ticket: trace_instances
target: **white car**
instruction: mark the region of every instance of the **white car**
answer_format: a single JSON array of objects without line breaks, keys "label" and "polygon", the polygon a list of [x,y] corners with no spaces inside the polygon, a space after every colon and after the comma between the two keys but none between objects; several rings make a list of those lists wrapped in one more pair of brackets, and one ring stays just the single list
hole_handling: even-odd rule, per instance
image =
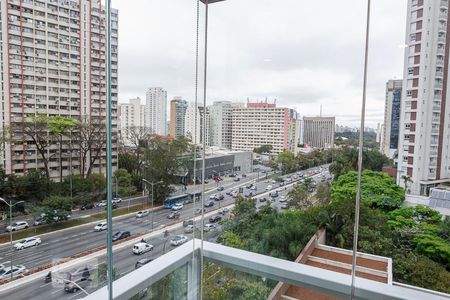
[{"label": "white car", "polygon": [[106,200],[102,200],[98,205],[98,207],[106,207],[107,205],[107,201]]},{"label": "white car", "polygon": [[144,242],[139,242],[133,246],[133,253],[139,255],[149,251],[152,251],[154,247],[154,246]]},{"label": "white car", "polygon": [[287,200],[286,196],[281,196],[279,200],[279,202],[286,202]]},{"label": "white car", "polygon": [[249,189],[252,190],[256,190],[257,189],[256,185],[254,185]]},{"label": "white car", "polygon": [[29,247],[38,246],[40,243],[41,245],[41,239],[36,237],[30,237],[32,238],[27,238],[20,241],[15,244],[14,247],[17,250],[21,250]]},{"label": "white car", "polygon": [[210,195],[209,199],[214,200],[217,196],[217,194],[214,194]]},{"label": "white car", "polygon": [[100,231],[107,230],[107,222],[105,221],[103,222],[102,222],[98,224],[94,227],[94,231],[98,232]]},{"label": "white car", "polygon": [[182,235],[177,235],[173,237],[170,242],[172,246],[178,246],[183,244],[188,241],[188,238],[186,236]]},{"label": "white car", "polygon": [[185,233],[193,233],[195,228],[194,225],[187,225],[184,230]]},{"label": "white car", "polygon": [[283,203],[281,206],[281,209],[288,209],[288,204],[287,203]]},{"label": "white car", "polygon": [[113,198],[112,201],[112,203],[121,203],[122,201],[122,199],[120,198]]},{"label": "white car", "polygon": [[215,226],[217,225],[208,223],[204,225],[204,231],[210,231],[215,229],[217,227]]},{"label": "white car", "polygon": [[218,213],[224,215],[228,213],[229,212],[229,208],[225,207],[220,209],[219,209]]},{"label": "white car", "polygon": [[11,225],[7,226],[6,230],[9,231],[14,231],[29,228],[29,226],[27,222],[25,221],[19,221],[17,222],[16,222]]},{"label": "white car", "polygon": [[172,208],[172,210],[177,211],[177,210],[181,210],[183,208],[183,204],[181,203],[176,203]]},{"label": "white car", "polygon": [[26,269],[23,265],[15,265],[17,266],[7,267],[0,271],[0,280],[5,279],[7,279],[11,277],[11,273],[13,274],[13,278],[14,277],[23,273],[27,270]]},{"label": "white car", "polygon": [[5,265],[1,264],[0,265],[0,271],[2,271],[5,267]]},{"label": "white car", "polygon": [[148,210],[143,210],[145,211],[140,211],[137,213],[136,214],[136,218],[142,218],[149,215],[150,211]]},{"label": "white car", "polygon": [[271,190],[272,189],[272,185],[268,185],[265,190]]}]

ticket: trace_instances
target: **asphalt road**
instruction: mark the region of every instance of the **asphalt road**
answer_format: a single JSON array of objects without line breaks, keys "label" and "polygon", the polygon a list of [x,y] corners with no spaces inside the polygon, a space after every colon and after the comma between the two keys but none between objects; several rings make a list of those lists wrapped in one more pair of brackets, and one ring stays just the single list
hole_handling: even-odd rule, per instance
[{"label": "asphalt road", "polygon": [[[13,254],[14,264],[21,264],[30,269],[56,261],[105,244],[106,240],[106,232],[93,232],[93,225],[82,225],[60,233],[56,232],[49,235],[42,239],[41,245],[19,251],[11,250],[9,246],[0,246],[0,264],[10,265],[10,255]],[[0,298],[9,299],[75,299],[83,297],[83,292],[72,294],[65,293],[62,287],[44,283],[43,279],[22,286],[21,289],[17,289],[1,294]],[[132,254],[131,249],[125,249],[114,254],[114,264],[120,274],[125,274],[133,270],[136,261],[147,256],[156,257],[162,254],[164,240],[162,236],[149,241],[155,248],[152,252],[139,256]],[[256,175],[243,178],[238,182],[227,180],[223,183],[224,191],[218,192],[214,189],[206,194],[208,199],[211,194],[222,193],[226,198],[221,201],[214,201],[215,205],[210,208],[206,208],[205,212],[216,210],[221,206],[225,206],[234,203],[234,199],[225,193],[240,186],[244,187],[244,195],[250,192],[256,193],[245,188],[250,182],[256,181]],[[127,230],[134,234],[141,232],[147,233],[151,232],[151,215],[138,219],[134,215],[119,220],[115,220],[113,225],[114,231]],[[155,230],[173,221],[166,218],[171,210],[163,210],[155,211],[153,218],[154,222],[153,226]],[[276,191],[280,188],[278,184],[274,184],[266,180],[256,182],[256,192],[269,199],[268,192],[264,189],[270,184]],[[177,221],[181,221],[193,218],[193,204],[187,204],[181,211],[181,216]],[[270,204],[280,210],[280,197],[288,193],[291,186],[281,192],[279,197]],[[173,235],[182,233],[183,228],[169,234]],[[173,249],[169,242],[166,243],[166,250]],[[89,287],[88,292],[99,287]],[[266,204],[257,201],[258,206]],[[191,239],[192,234],[184,234]],[[312,177],[318,178],[319,174]],[[196,207],[201,206],[196,202]]]}]

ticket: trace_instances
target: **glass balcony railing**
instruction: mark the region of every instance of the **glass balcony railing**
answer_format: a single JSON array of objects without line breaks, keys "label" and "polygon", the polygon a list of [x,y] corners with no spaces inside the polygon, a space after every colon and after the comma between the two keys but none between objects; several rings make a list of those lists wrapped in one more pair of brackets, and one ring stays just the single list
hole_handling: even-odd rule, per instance
[{"label": "glass balcony railing", "polygon": [[[254,286],[255,299],[267,298],[272,299],[282,299],[280,292],[273,294],[274,282],[281,282],[307,290],[306,295],[313,293],[318,293],[334,298],[349,299],[351,287],[351,279],[349,275],[288,261],[195,239],[160,257],[114,282],[114,300],[139,299],[148,295],[151,299],[199,299],[202,292],[204,299],[211,299],[208,293],[219,295],[222,285],[234,284],[239,287],[239,281],[247,281]],[[448,299],[445,294],[397,283],[387,284],[357,277],[355,288],[355,299],[433,299],[440,300]],[[109,291],[103,288],[83,298],[89,300],[106,299]],[[209,264],[203,272],[209,276],[201,278],[199,267],[201,256]],[[153,298],[162,290],[166,293],[164,298]],[[224,295],[222,299],[233,299],[231,295]],[[303,299],[315,299],[304,297]]]}]

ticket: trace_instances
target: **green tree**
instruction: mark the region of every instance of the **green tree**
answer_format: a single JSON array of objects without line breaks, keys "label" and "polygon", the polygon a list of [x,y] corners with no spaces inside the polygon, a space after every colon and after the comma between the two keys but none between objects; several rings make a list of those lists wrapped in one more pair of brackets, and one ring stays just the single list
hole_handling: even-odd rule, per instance
[{"label": "green tree", "polygon": [[290,208],[299,209],[306,209],[313,206],[312,205],[311,198],[308,191],[305,187],[301,186],[297,186],[288,193],[288,203]]},{"label": "green tree", "polygon": [[[76,127],[78,123],[75,119],[69,117],[57,116],[49,116],[47,120],[49,132],[50,137],[58,142],[59,164],[60,178],[60,182],[63,181],[63,146],[64,144],[63,137],[68,136],[72,129]],[[70,135],[69,137],[69,143],[73,142],[72,141]],[[71,157],[72,153],[69,154]]]},{"label": "green tree", "polygon": [[272,151],[273,147],[272,145],[263,145],[257,148],[254,148],[253,152],[260,154],[269,153]]},{"label": "green tree", "polygon": [[276,162],[280,165],[281,170],[282,174],[291,173],[296,171],[297,170],[297,166],[294,154],[291,152],[284,151],[278,155]]},{"label": "green tree", "polygon": [[[336,179],[340,176],[352,170],[356,171],[358,168],[358,150],[355,148],[344,148],[341,152],[333,155],[333,162],[330,166],[329,169]],[[377,150],[363,150],[363,167],[365,170],[380,171],[382,170],[383,165],[389,164],[390,161],[389,158],[384,155]]]},{"label": "green tree", "polygon": [[162,182],[161,184],[155,185],[154,190],[155,199],[160,201],[169,195],[173,190],[171,184],[177,183],[178,178],[177,175],[181,169],[187,169],[190,165],[192,155],[186,155],[190,148],[189,142],[186,138],[182,137],[172,140],[155,136],[146,141],[146,148],[144,154],[144,178],[150,182]]},{"label": "green tree", "polygon": [[135,186],[132,183],[132,175],[125,169],[117,169],[114,173],[114,177],[119,188],[119,189],[120,190],[116,191],[116,194],[123,196],[127,196],[135,194],[137,190]]},{"label": "green tree", "polygon": [[404,184],[405,190],[408,191],[408,184],[413,182],[413,181],[410,176],[404,175],[400,178],[403,180]]},{"label": "green tree", "polygon": [[418,255],[412,252],[406,252],[393,256],[393,276],[395,281],[416,286],[443,292],[446,293],[450,293],[450,272],[446,271],[443,266],[421,255]]},{"label": "green tree", "polygon": [[[361,181],[361,200],[374,207],[377,207],[388,210],[392,210],[399,207],[402,203],[404,201],[405,195],[404,189],[393,183],[391,178],[386,174],[382,172],[376,172],[368,170],[364,170]],[[340,201],[348,199],[355,199],[356,195],[357,179],[357,172],[352,171],[341,176],[336,180],[333,183],[331,190],[332,201]]]},{"label": "green tree", "polygon": [[50,224],[57,223],[68,219],[70,215],[72,207],[72,203],[70,198],[61,196],[52,195],[45,198],[42,204],[43,208],[43,218],[45,223]]},{"label": "green tree", "polygon": [[315,197],[321,205],[322,204],[327,204],[330,200],[330,187],[328,184],[320,183],[317,187],[316,194],[315,192]]}]

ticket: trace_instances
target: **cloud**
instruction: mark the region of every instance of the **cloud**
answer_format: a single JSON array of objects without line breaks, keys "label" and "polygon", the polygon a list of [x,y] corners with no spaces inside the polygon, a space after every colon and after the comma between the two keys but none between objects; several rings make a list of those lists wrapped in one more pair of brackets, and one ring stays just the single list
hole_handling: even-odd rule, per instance
[{"label": "cloud", "polygon": [[[358,125],[361,103],[366,1],[352,0],[346,1],[250,0],[229,0],[210,6],[208,54],[208,102],[216,100],[246,101],[247,97],[254,99],[276,98],[279,105],[294,107],[303,115],[318,114],[320,104],[325,114],[337,116],[337,123]],[[190,101],[194,100],[195,84],[196,0],[134,0],[132,6],[126,1],[115,0],[113,6],[119,8],[119,97],[122,102],[137,95],[144,98],[145,90],[152,86],[160,86],[168,90],[169,97],[182,96]],[[404,42],[406,5],[403,1],[382,0],[372,3],[372,13],[368,86],[368,123],[373,126],[382,121],[384,108],[385,82],[394,77],[401,78],[403,65],[403,49],[397,47]],[[202,4],[200,34],[200,49],[203,49],[203,29],[204,13]],[[199,77],[199,87],[202,88],[203,76]],[[200,75],[204,65],[200,63]],[[201,50],[200,57],[202,62],[203,54]]]}]

